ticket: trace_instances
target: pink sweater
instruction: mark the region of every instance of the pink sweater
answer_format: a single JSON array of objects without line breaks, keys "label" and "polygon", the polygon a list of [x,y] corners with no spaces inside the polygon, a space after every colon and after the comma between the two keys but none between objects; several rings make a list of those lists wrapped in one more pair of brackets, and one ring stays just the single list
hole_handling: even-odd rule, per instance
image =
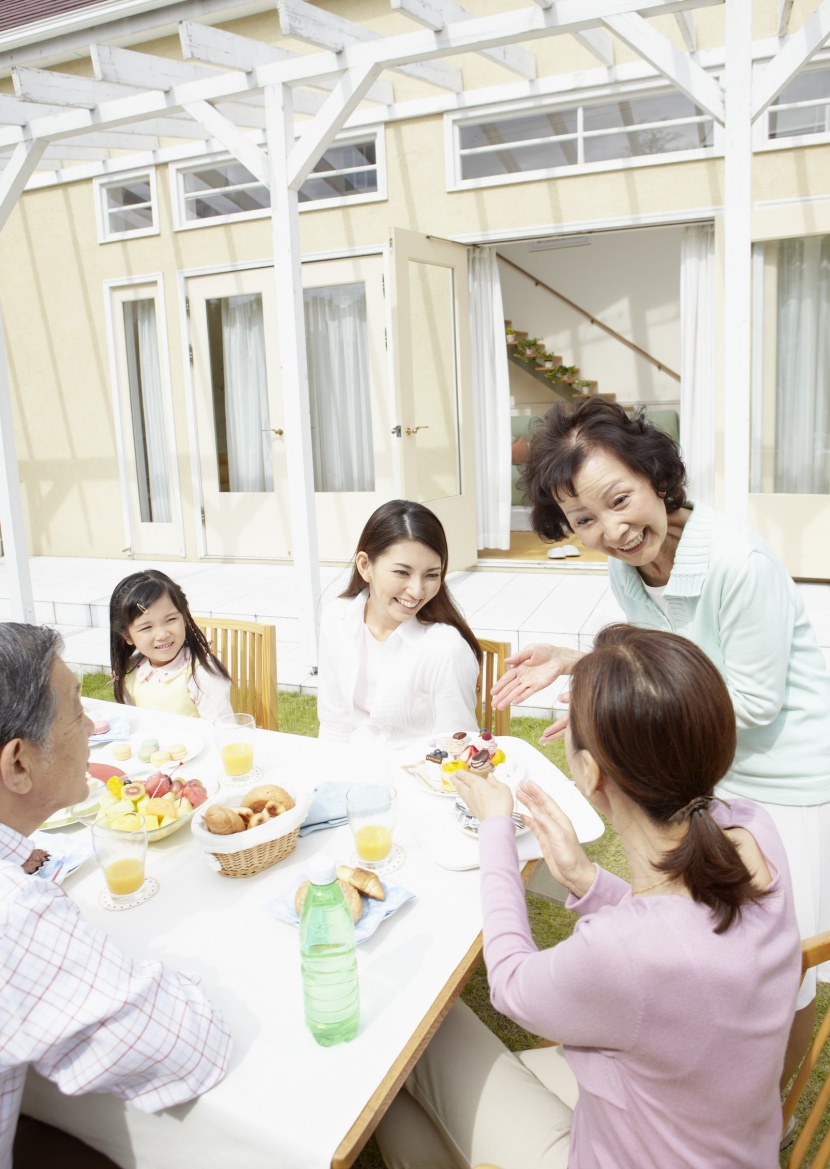
[{"label": "pink sweater", "polygon": [[541,952],[531,938],[511,821],[505,817],[487,818],[480,829],[485,955],[494,1006],[532,1032],[561,1042],[581,1089],[572,1127],[569,1169],[772,1169],[777,1166],[781,1124],[778,1082],[800,977],[800,946],[784,849],[768,814],[749,800],[734,798],[730,808],[714,804],[713,816],[722,827],[743,826],[754,836],[774,877],[767,897],[744,908],[741,919],[724,934],[714,934],[708,909],[682,896],[631,897],[629,885],[599,867],[592,887],[582,899],[569,898],[568,905],[581,917],[571,938]]}]

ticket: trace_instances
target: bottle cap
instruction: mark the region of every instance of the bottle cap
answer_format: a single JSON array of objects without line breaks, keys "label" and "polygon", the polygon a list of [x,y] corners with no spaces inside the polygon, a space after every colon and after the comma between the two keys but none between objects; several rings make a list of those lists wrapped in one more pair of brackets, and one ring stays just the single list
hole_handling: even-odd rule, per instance
[{"label": "bottle cap", "polygon": [[308,878],[311,883],[317,885],[325,885],[332,884],[336,879],[336,863],[326,856],[314,857],[307,865],[308,874]]}]

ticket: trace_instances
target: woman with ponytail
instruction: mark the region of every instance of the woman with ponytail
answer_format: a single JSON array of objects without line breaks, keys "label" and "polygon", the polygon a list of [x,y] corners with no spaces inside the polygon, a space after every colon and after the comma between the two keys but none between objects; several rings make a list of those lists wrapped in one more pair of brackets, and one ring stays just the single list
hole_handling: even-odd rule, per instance
[{"label": "woman with ponytail", "polygon": [[562,809],[531,782],[520,786],[519,796],[553,877],[569,890],[568,907],[580,916],[572,937],[540,952],[531,937],[515,842],[512,792],[491,777],[455,777],[459,791],[479,820],[485,955],[493,1005],[524,1028],[563,1045],[511,1054],[463,1004],[455,1005],[376,1133],[388,1167],[494,1164],[504,1169],[756,1169],[777,1164],[782,1121],[778,1084],[800,978],[800,948],[784,847],[767,812],[752,801],[737,797],[724,804],[713,795],[735,751],[735,717],[726,685],[711,661],[687,639],[670,633],[620,625],[605,629],[573,672],[566,750],[575,785],[619,833],[631,876],[628,883],[589,861]]}]

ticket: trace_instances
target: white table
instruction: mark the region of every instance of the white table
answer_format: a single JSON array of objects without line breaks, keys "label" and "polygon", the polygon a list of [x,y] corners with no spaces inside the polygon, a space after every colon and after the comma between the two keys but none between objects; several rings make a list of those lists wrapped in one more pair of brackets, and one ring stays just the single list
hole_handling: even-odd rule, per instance
[{"label": "white table", "polygon": [[[144,906],[122,913],[105,912],[97,902],[103,879],[90,859],[63,886],[90,920],[108,931],[130,954],[198,973],[230,1024],[235,1043],[227,1078],[199,1100],[153,1115],[142,1114],[110,1096],[67,1097],[30,1072],[22,1111],[80,1137],[128,1169],[222,1169],[241,1163],[248,1169],[317,1169],[350,1165],[480,957],[481,914],[478,871],[452,863],[452,871],[440,863],[452,802],[418,791],[414,779],[398,771],[399,812],[395,838],[408,854],[402,868],[387,878],[417,894],[357,950],[362,1018],[355,1041],[325,1049],[317,1045],[304,1025],[297,930],[271,917],[264,908],[287,885],[295,887],[311,856],[323,852],[344,863],[352,851],[348,827],[308,834],[289,858],[249,879],[229,879],[210,870],[187,827],[149,848],[148,872],[159,880],[160,892]],[[366,760],[352,751],[303,737],[257,731],[256,752],[266,783],[288,778],[310,788],[327,779],[365,781]],[[506,751],[527,752],[532,776],[575,810],[578,835],[586,841],[602,834],[601,820],[556,768],[520,740],[507,739]],[[173,739],[190,730],[209,741],[205,751],[182,769],[186,774],[220,777],[210,726],[185,719],[130,710],[132,732]],[[529,834],[521,840],[526,855],[540,855]],[[469,844],[455,826],[461,846]]]}]

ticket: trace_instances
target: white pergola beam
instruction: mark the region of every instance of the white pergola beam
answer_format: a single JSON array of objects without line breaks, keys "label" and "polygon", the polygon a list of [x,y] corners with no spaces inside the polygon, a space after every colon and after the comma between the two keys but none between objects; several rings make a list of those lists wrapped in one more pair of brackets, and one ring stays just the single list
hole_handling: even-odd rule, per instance
[{"label": "white pergola beam", "polygon": [[604,29],[586,29],[574,34],[576,40],[581,44],[606,67],[611,68],[614,64],[614,53],[612,39]]},{"label": "white pergola beam", "polygon": [[89,49],[96,79],[103,82],[132,86],[137,88],[170,90],[176,83],[200,80],[217,72],[191,63],[178,61],[108,45],[92,44]]},{"label": "white pergola beam", "polygon": [[[4,557],[8,566],[8,580],[12,621],[35,624],[34,602],[29,565],[18,462],[16,452],[2,310],[0,308],[0,524],[2,528]],[[0,196],[0,222],[2,222],[2,196]]]},{"label": "white pergola beam", "polygon": [[[472,18],[470,14],[453,0],[391,0],[391,9],[400,11],[419,23],[438,32],[449,23]],[[506,46],[498,48],[485,50],[482,54],[507,69],[528,80],[534,80],[537,75],[537,63],[533,54],[520,46]]]},{"label": "white pergola beam", "polygon": [[675,19],[679,28],[686,50],[690,53],[696,52],[697,48],[697,44],[696,29],[692,13],[684,12],[675,14]]},{"label": "white pergola beam", "polygon": [[283,406],[288,497],[293,559],[298,582],[300,641],[307,666],[317,668],[317,622],[320,600],[320,577],[311,434],[311,415],[305,330],[298,192],[288,184],[287,160],[294,147],[295,137],[291,86],[275,85],[266,89],[267,151],[271,168],[273,267]]},{"label": "white pergola beam", "polygon": [[267,158],[251,140],[231,121],[219,112],[208,102],[200,101],[186,104],[183,108],[214,138],[219,141],[262,183],[269,185],[270,178]]},{"label": "white pergola beam", "polygon": [[789,24],[794,0],[778,0],[778,8],[777,31],[779,38],[783,38],[787,36],[789,32]]},{"label": "white pergola beam", "polygon": [[100,103],[129,96],[138,92],[135,88],[100,82],[94,79],[45,70],[18,67],[11,70],[16,96],[21,100],[54,106],[79,108],[91,110],[96,108]]},{"label": "white pergola beam", "polygon": [[[320,79],[336,78],[345,68],[362,67],[375,62],[388,69],[411,60],[423,60],[566,33],[570,34],[597,26],[607,16],[642,10],[642,0],[558,0],[556,9],[543,10],[532,6],[497,15],[452,24],[438,34],[424,30],[352,45],[338,54],[323,52],[256,67],[252,75],[236,71],[175,87],[169,94],[149,90],[128,98],[104,102],[93,114],[86,108],[76,108],[54,116],[36,117],[30,124],[31,136],[57,140],[95,129],[127,125],[177,113],[185,101],[233,99],[272,84],[316,84]],[[723,4],[724,0],[650,0],[645,11],[652,15]],[[0,146],[15,146],[24,136],[19,126],[0,128]]]},{"label": "white pergola beam", "polygon": [[[284,35],[326,48],[338,54],[342,53],[347,47],[363,43],[382,43],[388,39],[360,25],[311,5],[304,0],[277,0],[281,31]],[[460,70],[440,59],[441,54],[436,54],[437,58],[414,62],[400,61],[388,67],[440,88],[456,92],[463,91],[463,82]]]},{"label": "white pergola beam", "polygon": [[[182,54],[185,60],[200,60],[206,63],[250,73],[257,66],[296,58],[300,55],[278,47],[217,28],[184,20],[179,27]],[[366,95],[367,100],[390,106],[394,101],[394,88],[389,80],[380,80],[373,85]],[[310,110],[311,99],[294,92],[294,113],[316,113],[322,105],[321,101]],[[331,90],[336,82],[330,79],[316,83],[316,87]]]},{"label": "white pergola beam", "polygon": [[361,71],[350,70],[340,78],[318,114],[305,129],[289,154],[286,169],[288,185],[298,191],[328,146],[345,123],[379,73],[381,66],[374,64]]},{"label": "white pergola beam", "polygon": [[159,140],[158,135],[145,134],[131,129],[127,129],[123,131],[105,131],[91,133],[78,138],[65,140],[53,147],[47,149],[60,152],[67,148],[84,149],[91,147],[106,151],[117,150],[156,151],[159,147]]},{"label": "white pergola beam", "polygon": [[11,125],[26,126],[30,121],[33,114],[51,113],[56,114],[60,112],[61,107],[54,106],[47,110],[40,106],[35,107],[29,102],[22,101],[8,94],[2,93],[0,97],[0,125]]},{"label": "white pergola beam", "polygon": [[717,82],[712,78],[694,61],[680,50],[636,13],[605,18],[604,22],[613,33],[662,74],[670,83],[681,91],[723,126],[725,116],[723,91]]},{"label": "white pergola beam", "polygon": [[758,75],[753,86],[752,117],[754,121],[760,116],[777,96],[830,37],[830,0],[823,0],[820,6],[804,23],[799,29],[788,38],[777,54]]},{"label": "white pergola beam", "polygon": [[48,142],[41,139],[29,139],[18,144],[0,178],[0,230],[4,226],[27,182],[48,146]]}]

